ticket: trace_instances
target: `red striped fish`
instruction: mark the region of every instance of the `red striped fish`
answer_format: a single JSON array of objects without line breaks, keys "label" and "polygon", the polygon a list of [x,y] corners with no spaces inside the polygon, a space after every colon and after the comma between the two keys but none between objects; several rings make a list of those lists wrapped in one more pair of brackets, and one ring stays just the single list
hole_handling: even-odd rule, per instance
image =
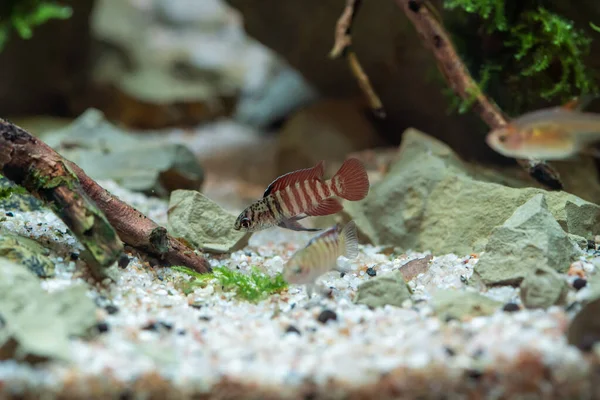
[{"label": "red striped fish", "polygon": [[298,221],[308,216],[321,216],[334,214],[342,210],[342,206],[337,197],[352,201],[357,201],[366,197],[369,190],[369,182],[365,168],[359,160],[352,158],[345,161],[335,175],[329,180],[323,180],[324,170],[324,161],[320,162],[314,167],[291,172],[278,178],[270,184],[264,193],[263,197],[246,208],[238,217],[234,225],[234,230],[257,231],[274,226],[301,231],[315,231],[320,229],[305,228]]},{"label": "red striped fish", "polygon": [[283,273],[283,277],[288,283],[295,284],[302,284],[306,285],[308,296],[311,297],[316,279],[325,273],[334,270],[343,271],[337,265],[337,260],[341,255],[353,260],[358,254],[358,245],[356,227],[354,221],[350,221],[340,231],[340,226],[337,225],[323,232],[311,239],[305,247],[297,251],[284,266]]}]

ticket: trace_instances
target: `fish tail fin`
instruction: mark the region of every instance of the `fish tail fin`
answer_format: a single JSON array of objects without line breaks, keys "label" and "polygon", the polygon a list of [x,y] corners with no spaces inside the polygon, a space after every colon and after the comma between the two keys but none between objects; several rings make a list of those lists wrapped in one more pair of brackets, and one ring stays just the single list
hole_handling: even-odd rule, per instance
[{"label": "fish tail fin", "polygon": [[358,256],[358,242],[356,225],[354,221],[349,221],[344,227],[341,232],[341,236],[343,245],[343,254],[346,258],[353,259]]},{"label": "fish tail fin", "polygon": [[336,174],[331,178],[331,186],[334,193],[343,198],[350,201],[356,201],[361,200],[366,197],[369,191],[369,182],[367,173],[364,166],[358,159],[350,158],[344,162]]}]

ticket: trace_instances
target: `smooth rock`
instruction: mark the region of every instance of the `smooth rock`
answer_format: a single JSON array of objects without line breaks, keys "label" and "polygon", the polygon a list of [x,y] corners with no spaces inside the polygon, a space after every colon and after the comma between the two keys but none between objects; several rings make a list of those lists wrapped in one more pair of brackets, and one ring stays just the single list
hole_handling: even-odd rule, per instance
[{"label": "smooth rock", "polygon": [[505,181],[474,171],[473,167],[461,161],[449,147],[437,140],[417,130],[409,129],[405,133],[397,158],[384,178],[372,185],[368,197],[360,202],[344,202],[345,218],[355,220],[362,240],[378,245],[392,245],[417,251],[430,251],[434,254],[466,254],[483,250],[494,228],[504,223],[519,207],[538,194],[545,194],[549,211],[566,233],[588,238],[600,231],[600,207],[571,194],[563,192],[550,192],[536,188],[514,188],[495,183],[489,180]]},{"label": "smooth rock", "polygon": [[553,305],[557,305],[564,304],[569,290],[567,282],[554,270],[548,267],[542,266],[530,270],[523,281],[520,286],[520,295],[522,303],[528,308],[547,308]]},{"label": "smooth rock", "polygon": [[171,195],[168,212],[168,221],[169,231],[173,236],[182,238],[198,249],[205,251],[219,253],[227,253],[243,248],[252,234],[232,229],[237,216],[228,212],[216,203],[196,191],[184,190],[175,190]]},{"label": "smooth rock", "polygon": [[30,270],[38,276],[42,278],[52,277],[55,273],[55,267],[53,262],[47,256],[50,251],[39,244],[39,243],[31,239],[9,233],[4,231],[0,227],[0,257],[4,257],[12,261],[26,266]]},{"label": "smooth rock", "polygon": [[486,285],[505,284],[519,284],[525,276],[541,267],[548,267],[556,271],[563,272],[567,271],[572,261],[582,254],[580,250],[567,234],[563,230],[548,209],[544,195],[539,193],[515,210],[511,217],[493,231],[483,254],[474,268]]},{"label": "smooth rock", "polygon": [[464,320],[472,317],[483,316],[492,314],[497,310],[502,307],[503,303],[490,299],[490,298],[475,292],[454,290],[441,289],[433,292],[432,305],[439,318],[443,320],[453,319]]},{"label": "smooth rock", "polygon": [[96,307],[92,299],[86,295],[87,288],[81,285],[50,293],[41,288],[39,279],[24,266],[0,257],[0,313],[5,324],[0,330],[0,359],[12,358],[19,360],[37,361],[50,358],[66,360],[70,359],[69,337],[82,335],[97,323],[95,311]]},{"label": "smooth rock", "polygon": [[150,141],[119,129],[105,120],[101,111],[89,109],[64,130],[49,132],[45,135],[45,141],[62,155],[78,165],[94,180],[113,180],[123,187],[132,190],[162,196],[176,189],[199,189],[204,179],[204,173],[191,150],[180,144]]},{"label": "smooth rock", "polygon": [[385,275],[375,277],[359,285],[357,290],[357,294],[354,300],[355,304],[364,304],[371,308],[382,307],[386,305],[401,307],[403,302],[410,298],[411,292],[399,270]]}]

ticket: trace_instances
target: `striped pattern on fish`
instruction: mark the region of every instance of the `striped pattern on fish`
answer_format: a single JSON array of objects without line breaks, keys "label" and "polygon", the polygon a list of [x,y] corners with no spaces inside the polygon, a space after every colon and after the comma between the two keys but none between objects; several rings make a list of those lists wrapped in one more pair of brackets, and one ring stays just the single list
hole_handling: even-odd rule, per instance
[{"label": "striped pattern on fish", "polygon": [[342,165],[336,174],[329,180],[323,180],[324,170],[323,160],[314,167],[296,171],[283,175],[271,183],[264,193],[263,197],[245,209],[238,217],[234,226],[235,230],[256,231],[278,225],[285,228],[296,230],[316,230],[302,227],[297,221],[308,216],[317,216],[334,214],[342,210],[342,206],[337,197],[353,201],[360,200],[368,195],[369,187],[368,177],[362,163],[356,159],[348,159]]},{"label": "striped pattern on fish", "polygon": [[283,277],[288,283],[295,284],[305,284],[312,293],[313,286],[317,278],[327,272],[334,270],[342,271],[337,267],[337,261],[340,256],[344,256],[350,259],[356,258],[358,254],[358,244],[356,226],[354,221],[350,221],[340,231],[340,226],[337,225],[324,231],[310,240],[306,246],[296,252],[284,266],[283,273]]}]

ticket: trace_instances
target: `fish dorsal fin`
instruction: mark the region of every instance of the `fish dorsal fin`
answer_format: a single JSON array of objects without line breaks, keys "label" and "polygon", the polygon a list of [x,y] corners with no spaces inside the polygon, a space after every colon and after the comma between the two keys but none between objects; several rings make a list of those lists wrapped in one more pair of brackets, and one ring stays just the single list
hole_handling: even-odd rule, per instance
[{"label": "fish dorsal fin", "polygon": [[270,194],[278,191],[296,183],[306,181],[306,180],[321,179],[324,174],[324,161],[320,161],[318,164],[311,168],[302,169],[285,174],[276,179],[268,186],[262,197],[266,197]]},{"label": "fish dorsal fin", "polygon": [[305,247],[308,247],[327,236],[331,236],[339,234],[340,227],[338,223],[320,233],[309,240]]}]

